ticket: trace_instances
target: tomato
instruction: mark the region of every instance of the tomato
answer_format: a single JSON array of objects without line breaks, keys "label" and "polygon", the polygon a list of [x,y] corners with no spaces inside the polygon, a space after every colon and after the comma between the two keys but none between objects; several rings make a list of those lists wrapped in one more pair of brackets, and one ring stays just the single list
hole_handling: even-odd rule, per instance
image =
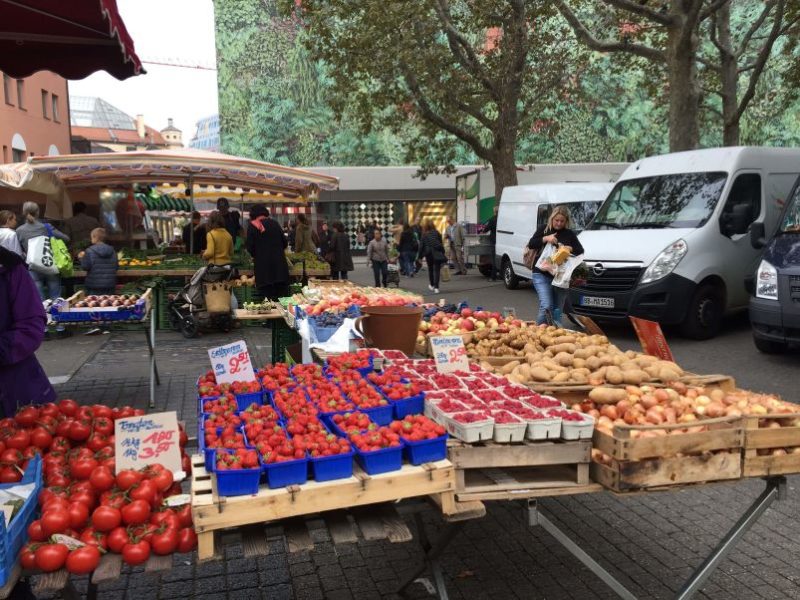
[{"label": "tomato", "polygon": [[89,424],[84,421],[73,421],[69,428],[68,436],[70,440],[80,442],[88,439],[91,432]]},{"label": "tomato", "polygon": [[105,435],[97,433],[93,433],[87,441],[86,446],[95,453],[108,446],[108,439]]},{"label": "tomato", "polygon": [[32,445],[25,448],[22,453],[24,459],[29,460],[40,454],[41,450],[37,447]]},{"label": "tomato", "polygon": [[69,523],[70,527],[80,530],[85,526],[89,518],[89,506],[82,502],[74,501],[70,503],[68,510]]},{"label": "tomato", "polygon": [[160,512],[154,513],[151,517],[151,523],[159,526],[164,525],[169,528],[172,528],[177,530],[181,528],[181,521],[172,509],[167,509]]},{"label": "tomato", "polygon": [[31,432],[30,437],[31,444],[43,450],[49,448],[52,443],[53,437],[44,427],[38,426]]},{"label": "tomato", "polygon": [[120,510],[109,506],[101,506],[96,508],[92,514],[91,521],[92,526],[98,531],[103,532],[108,532],[120,526],[122,518]]},{"label": "tomato", "polygon": [[101,417],[99,418],[96,416],[93,422],[93,429],[95,433],[101,434],[105,436],[111,435],[114,431],[114,424],[109,418],[105,417]]},{"label": "tomato", "polygon": [[71,480],[66,475],[61,472],[51,475],[47,476],[46,481],[47,485],[52,487],[56,487],[63,488],[68,486]]},{"label": "tomato", "polygon": [[94,417],[94,411],[92,407],[88,406],[80,406],[75,416],[76,419],[81,420],[87,420],[91,421]]},{"label": "tomato", "polygon": [[145,479],[138,484],[130,488],[129,495],[132,500],[145,500],[151,507],[154,505],[155,495],[157,491],[156,485],[151,480]]},{"label": "tomato", "polygon": [[187,527],[182,529],[178,533],[178,542],[177,551],[181,553],[186,553],[191,551],[197,547],[197,535],[192,527]]},{"label": "tomato", "polygon": [[81,534],[79,540],[88,545],[93,545],[105,551],[108,547],[107,534],[96,530],[95,528],[90,526],[85,529]]},{"label": "tomato", "polygon": [[188,476],[190,476],[192,472],[192,468],[191,461],[187,455],[183,455],[181,462],[181,467],[183,472]]},{"label": "tomato", "polygon": [[36,565],[35,558],[35,551],[39,544],[26,544],[22,549],[20,555],[20,563],[22,568],[26,570],[30,570],[34,569]]},{"label": "tomato", "polygon": [[128,469],[119,472],[116,477],[116,483],[119,488],[123,490],[127,490],[139,482],[143,479],[143,474],[134,470]]},{"label": "tomato", "polygon": [[150,557],[150,545],[146,540],[141,540],[135,543],[126,543],[122,549],[122,557],[125,562],[130,565],[138,565],[143,563]]},{"label": "tomato", "polygon": [[62,416],[57,406],[53,403],[47,403],[39,407],[40,412],[39,421],[40,423],[44,423],[46,419],[47,420],[54,422]]},{"label": "tomato", "polygon": [[126,529],[122,527],[117,527],[107,534],[107,542],[109,550],[116,553],[120,553],[125,545],[130,542],[130,538]]},{"label": "tomato", "polygon": [[14,418],[19,425],[26,428],[30,428],[34,426],[39,416],[39,410],[33,406],[26,406],[18,411]]},{"label": "tomato", "polygon": [[19,430],[7,439],[6,442],[7,447],[12,449],[23,450],[30,445],[30,434],[25,430]]},{"label": "tomato", "polygon": [[51,572],[60,569],[64,564],[70,551],[66,545],[58,543],[56,544],[45,544],[40,546],[35,552],[35,562],[37,568],[45,572]]},{"label": "tomato", "polygon": [[172,473],[168,469],[164,469],[161,471],[152,478],[152,480],[158,490],[162,492],[166,492],[172,485],[174,480]]},{"label": "tomato", "polygon": [[28,526],[27,531],[29,539],[34,542],[38,542],[45,541],[47,537],[42,529],[41,522],[40,520],[35,520]]},{"label": "tomato", "polygon": [[98,461],[93,458],[86,458],[84,459],[80,459],[74,462],[69,466],[73,477],[80,480],[85,480],[89,478],[92,473],[92,471],[98,467]]},{"label": "tomato", "polygon": [[67,511],[69,507],[69,501],[67,497],[61,496],[51,496],[42,506],[42,514],[49,511],[54,510],[58,510]]},{"label": "tomato", "polygon": [[174,510],[180,521],[181,527],[191,527],[193,522],[192,519],[191,507],[188,503]]},{"label": "tomato", "polygon": [[62,438],[69,439],[69,432],[72,424],[75,420],[70,418],[63,421],[58,424],[56,428],[56,436]]},{"label": "tomato", "polygon": [[95,458],[100,461],[104,460],[108,458],[114,458],[114,447],[107,442],[106,445],[95,453]]},{"label": "tomato", "polygon": [[68,510],[61,508],[52,508],[44,511],[40,520],[43,533],[48,537],[56,533],[63,533],[70,525],[70,516]]},{"label": "tomato", "polygon": [[14,467],[10,466],[5,466],[0,469],[0,483],[13,483],[21,481],[22,475],[18,469]]},{"label": "tomato", "polygon": [[81,575],[90,573],[96,569],[99,563],[101,556],[99,549],[93,545],[88,545],[76,549],[70,552],[66,560],[66,568],[71,573]]},{"label": "tomato", "polygon": [[124,494],[110,490],[105,492],[101,495],[101,499],[100,504],[106,506],[113,507],[111,508],[121,509],[125,505],[126,501]]},{"label": "tomato", "polygon": [[104,418],[109,420],[113,420],[113,412],[112,408],[102,404],[96,404],[92,406],[95,419]]},{"label": "tomato", "polygon": [[70,443],[68,439],[60,435],[56,435],[56,437],[54,437],[50,447],[51,452],[57,451],[62,452],[67,452],[70,448]]},{"label": "tomato", "polygon": [[58,408],[61,413],[66,416],[70,417],[74,416],[77,412],[79,407],[76,401],[69,399],[62,399],[58,404]]},{"label": "tomato", "polygon": [[177,549],[178,543],[178,531],[175,529],[170,527],[162,526],[153,534],[151,544],[153,553],[157,555],[165,555],[172,554]]},{"label": "tomato", "polygon": [[122,507],[121,511],[123,522],[128,525],[132,524],[135,525],[144,523],[149,519],[150,513],[150,506],[145,500],[137,499]]},{"label": "tomato", "polygon": [[99,466],[93,470],[89,477],[89,481],[94,489],[99,492],[102,492],[110,489],[115,484],[115,478],[111,470],[104,466]]},{"label": "tomato", "polygon": [[180,483],[175,482],[165,494],[165,497],[169,497],[177,495],[182,494],[182,489]]}]

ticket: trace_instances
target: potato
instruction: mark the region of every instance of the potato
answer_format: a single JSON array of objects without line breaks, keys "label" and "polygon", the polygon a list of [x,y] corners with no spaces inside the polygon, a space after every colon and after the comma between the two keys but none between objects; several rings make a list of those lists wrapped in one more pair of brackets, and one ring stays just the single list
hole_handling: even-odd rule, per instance
[{"label": "potato", "polygon": [[484,370],[494,374],[495,371],[495,366],[490,363],[486,361],[480,361],[480,367]]},{"label": "potato", "polygon": [[591,371],[595,371],[601,367],[604,366],[602,362],[600,357],[595,356],[591,356],[586,359],[586,367],[590,369]]},{"label": "potato", "polygon": [[625,371],[640,370],[639,364],[635,361],[629,361],[631,360],[623,362],[620,366],[620,370]]},{"label": "potato", "polygon": [[552,372],[568,372],[570,368],[560,365],[552,360],[546,360],[539,363],[539,366],[542,366]]},{"label": "potato", "polygon": [[560,353],[567,353],[572,354],[576,352],[577,348],[574,343],[567,343],[563,344],[558,344],[548,347],[548,351],[552,353],[554,356]]},{"label": "potato", "polygon": [[579,358],[574,358],[572,364],[573,368],[581,368],[585,367],[586,363],[585,359]]},{"label": "potato", "polygon": [[574,382],[579,384],[583,384],[588,382],[589,374],[584,372],[584,370],[578,370],[570,372],[570,379]]},{"label": "potato", "polygon": [[571,377],[569,372],[563,372],[562,373],[558,373],[553,377],[551,381],[554,382],[565,382],[569,381]]},{"label": "potato", "polygon": [[526,382],[530,380],[530,366],[526,363],[521,363],[514,371],[520,378]]},{"label": "potato", "polygon": [[606,380],[610,383],[615,385],[623,383],[624,380],[623,373],[617,366],[610,366],[606,369],[605,376]]},{"label": "potato", "polygon": [[638,370],[631,370],[623,371],[623,379],[625,384],[634,385],[639,385],[646,381],[649,381],[650,379],[649,375],[644,371],[636,369]]},{"label": "potato", "polygon": [[500,373],[504,375],[510,374],[516,367],[520,365],[520,361],[516,360],[510,362],[506,364],[500,368]]},{"label": "potato", "polygon": [[568,367],[573,365],[574,360],[572,354],[565,352],[559,352],[554,358],[554,360],[557,364]]},{"label": "potato", "polygon": [[[553,344],[574,344],[576,339],[575,335],[560,335],[554,339]],[[564,331],[566,330],[561,330]]]},{"label": "potato", "polygon": [[672,382],[680,378],[681,374],[678,372],[666,367],[662,367],[659,371],[658,378],[665,382]]},{"label": "potato", "polygon": [[615,404],[620,401],[627,399],[628,395],[624,389],[603,387],[596,387],[589,392],[589,399],[598,404]]},{"label": "potato", "polygon": [[535,366],[530,369],[530,373],[531,377],[534,381],[539,381],[546,382],[552,380],[552,376],[550,371],[545,368],[541,366]]}]

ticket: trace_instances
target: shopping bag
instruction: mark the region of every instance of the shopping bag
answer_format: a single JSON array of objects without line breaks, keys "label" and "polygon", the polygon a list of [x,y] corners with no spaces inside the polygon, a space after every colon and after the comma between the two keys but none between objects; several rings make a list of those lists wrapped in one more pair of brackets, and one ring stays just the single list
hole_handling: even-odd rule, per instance
[{"label": "shopping bag", "polygon": [[583,254],[576,256],[571,256],[559,266],[557,268],[552,284],[553,286],[565,289],[570,287],[573,272],[583,261]]},{"label": "shopping bag", "polygon": [[446,282],[450,281],[451,277],[450,268],[446,265],[442,265],[440,273],[440,277],[441,281]]},{"label": "shopping bag", "polygon": [[51,248],[54,256],[55,264],[61,277],[72,277],[74,270],[73,261],[66,244],[63,240],[53,237],[50,238]]},{"label": "shopping bag", "polygon": [[553,244],[547,243],[542,249],[536,262],[536,268],[551,275],[555,275],[557,267],[552,261],[551,258],[556,250],[556,248]]},{"label": "shopping bag", "polygon": [[55,275],[59,273],[59,269],[56,265],[51,243],[51,238],[48,236],[36,236],[28,241],[27,248],[26,261],[32,270],[43,275]]},{"label": "shopping bag", "polygon": [[523,257],[523,263],[528,270],[533,270],[537,260],[538,251],[527,246],[526,246],[524,250]]}]

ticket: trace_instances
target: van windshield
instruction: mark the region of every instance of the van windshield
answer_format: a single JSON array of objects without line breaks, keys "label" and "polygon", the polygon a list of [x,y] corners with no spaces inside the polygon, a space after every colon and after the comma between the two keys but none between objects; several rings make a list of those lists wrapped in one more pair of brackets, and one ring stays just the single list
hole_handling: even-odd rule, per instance
[{"label": "van windshield", "polygon": [[561,204],[569,210],[571,223],[570,228],[574,231],[582,231],[596,213],[601,204],[601,201],[585,201],[583,202],[570,202]]},{"label": "van windshield", "polygon": [[617,184],[587,229],[591,230],[610,229],[671,228],[695,228],[704,225],[711,215],[724,187],[727,175],[723,172],[674,174],[627,180]]},{"label": "van windshield", "polygon": [[800,184],[795,188],[795,192],[786,210],[785,216],[781,224],[780,231],[782,233],[800,233]]}]

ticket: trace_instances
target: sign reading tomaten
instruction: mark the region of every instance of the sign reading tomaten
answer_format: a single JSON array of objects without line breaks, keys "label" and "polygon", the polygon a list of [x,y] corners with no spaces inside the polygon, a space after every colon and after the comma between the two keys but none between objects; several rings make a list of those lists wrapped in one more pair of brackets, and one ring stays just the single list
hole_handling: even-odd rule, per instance
[{"label": "sign reading tomaten", "polygon": [[212,367],[217,383],[233,383],[237,381],[249,382],[256,380],[246,343],[242,340],[225,345],[209,349],[208,352]]},{"label": "sign reading tomaten", "polygon": [[126,469],[140,469],[150,464],[159,463],[171,472],[176,473],[181,471],[181,458],[179,446],[180,437],[176,412],[172,411],[115,420],[115,452],[117,472]]},{"label": "sign reading tomaten", "polygon": [[635,317],[629,317],[633,325],[644,352],[649,355],[654,356],[667,361],[675,361],[659,323]]},{"label": "sign reading tomaten", "polygon": [[438,373],[448,373],[456,371],[469,371],[469,364],[467,355],[463,340],[460,335],[456,335],[442,336],[434,335],[429,337],[432,352]]}]

